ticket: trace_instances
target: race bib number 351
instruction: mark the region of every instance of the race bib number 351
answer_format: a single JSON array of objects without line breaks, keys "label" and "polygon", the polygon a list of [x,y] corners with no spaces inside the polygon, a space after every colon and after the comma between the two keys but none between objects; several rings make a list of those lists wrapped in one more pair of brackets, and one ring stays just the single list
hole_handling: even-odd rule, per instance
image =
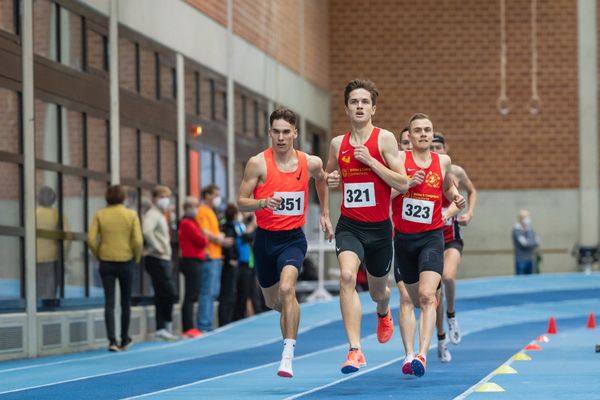
[{"label": "race bib number 351", "polygon": [[402,212],[402,219],[413,222],[425,224],[431,224],[434,207],[434,202],[425,200],[420,200],[409,198],[404,198]]},{"label": "race bib number 351", "polygon": [[299,216],[304,214],[304,192],[275,192],[273,197],[280,197],[284,200],[280,204],[277,210],[273,211],[273,215]]},{"label": "race bib number 351", "polygon": [[374,182],[366,182],[364,183],[349,183],[344,185],[344,206],[347,208],[371,207],[376,205],[374,186]]}]

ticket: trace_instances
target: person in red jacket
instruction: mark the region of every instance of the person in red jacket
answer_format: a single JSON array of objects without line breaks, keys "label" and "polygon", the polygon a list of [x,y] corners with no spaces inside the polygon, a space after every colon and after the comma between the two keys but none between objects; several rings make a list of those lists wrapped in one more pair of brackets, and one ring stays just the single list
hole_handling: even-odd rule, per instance
[{"label": "person in red jacket", "polygon": [[202,232],[195,219],[195,217],[198,207],[198,200],[194,197],[187,197],[183,205],[184,211],[184,215],[180,223],[179,230],[179,241],[181,254],[179,270],[184,276],[185,280],[185,294],[181,312],[182,316],[182,329],[184,338],[194,338],[200,336],[201,332],[195,327],[193,320],[193,313],[194,303],[197,301],[199,293],[199,278],[200,264],[205,258],[205,249],[208,243],[208,239]]}]

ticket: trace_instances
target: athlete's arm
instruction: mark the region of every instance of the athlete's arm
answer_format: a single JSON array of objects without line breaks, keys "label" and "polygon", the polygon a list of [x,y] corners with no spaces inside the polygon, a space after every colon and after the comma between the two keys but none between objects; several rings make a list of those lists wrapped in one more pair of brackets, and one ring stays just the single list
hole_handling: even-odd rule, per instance
[{"label": "athlete's arm", "polygon": [[404,168],[404,164],[398,153],[397,141],[391,132],[382,129],[379,138],[379,148],[382,156],[387,165],[387,167],[371,156],[367,147],[363,145],[355,147],[354,156],[360,161],[371,168],[386,184],[395,189],[400,193],[405,193],[408,189],[408,181]]},{"label": "athlete's arm", "polygon": [[240,185],[238,199],[238,207],[241,212],[255,211],[263,208],[267,208],[272,211],[276,210],[282,200],[281,198],[275,198],[269,197],[265,199],[254,199],[252,194],[254,190],[258,185],[261,178],[266,175],[266,168],[263,157],[257,156],[253,156],[247,163],[242,181]]},{"label": "athlete's arm", "polygon": [[332,139],[330,143],[328,160],[327,165],[325,170],[327,174],[326,178],[326,182],[329,188],[336,188],[340,186],[341,180],[338,168],[338,164],[337,162],[339,150],[343,136],[343,134]]},{"label": "athlete's arm", "polygon": [[465,204],[465,199],[459,192],[455,184],[455,179],[452,175],[450,171],[451,164],[451,160],[449,156],[445,155],[439,155],[444,175],[443,181],[444,185],[444,194],[448,200],[453,201],[456,206],[460,209],[464,208]]},{"label": "athlete's arm", "polygon": [[315,184],[319,200],[321,213],[320,220],[320,227],[329,241],[333,240],[333,230],[329,215],[328,190],[326,179],[327,179],[327,174],[322,167],[322,162],[320,158],[315,156],[308,156],[308,169],[311,175],[315,180]]},{"label": "athlete's arm", "polygon": [[459,224],[465,226],[469,223],[473,216],[475,207],[477,200],[477,194],[476,189],[463,168],[457,165],[452,165],[452,174],[456,177],[458,184],[459,189],[464,189],[467,193],[467,208],[466,212],[461,215],[458,219]]}]

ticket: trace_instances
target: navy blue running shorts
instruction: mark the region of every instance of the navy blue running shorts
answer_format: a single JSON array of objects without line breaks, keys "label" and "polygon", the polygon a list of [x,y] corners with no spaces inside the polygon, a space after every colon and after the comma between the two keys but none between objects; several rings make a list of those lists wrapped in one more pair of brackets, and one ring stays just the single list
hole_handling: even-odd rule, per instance
[{"label": "navy blue running shorts", "polygon": [[254,243],[254,262],[256,274],[261,287],[266,288],[270,287],[279,282],[281,272],[286,265],[295,266],[300,274],[307,249],[307,242],[304,233],[301,228],[284,231],[268,231],[257,227]]}]

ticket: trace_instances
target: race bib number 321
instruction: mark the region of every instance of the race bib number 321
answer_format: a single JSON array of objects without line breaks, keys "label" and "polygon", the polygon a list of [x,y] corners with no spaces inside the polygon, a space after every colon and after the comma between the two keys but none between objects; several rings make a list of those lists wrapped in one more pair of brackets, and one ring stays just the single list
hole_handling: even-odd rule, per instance
[{"label": "race bib number 321", "polygon": [[273,213],[274,215],[297,216],[304,215],[304,192],[275,192],[273,197],[281,197],[283,200],[278,207]]},{"label": "race bib number 321", "polygon": [[425,224],[431,224],[434,207],[434,202],[425,200],[420,200],[409,198],[404,198],[403,202],[402,215],[402,219],[413,222]]},{"label": "race bib number 321", "polygon": [[344,184],[344,206],[347,208],[371,207],[376,205],[374,186],[374,182],[366,182],[364,183],[350,183]]}]

